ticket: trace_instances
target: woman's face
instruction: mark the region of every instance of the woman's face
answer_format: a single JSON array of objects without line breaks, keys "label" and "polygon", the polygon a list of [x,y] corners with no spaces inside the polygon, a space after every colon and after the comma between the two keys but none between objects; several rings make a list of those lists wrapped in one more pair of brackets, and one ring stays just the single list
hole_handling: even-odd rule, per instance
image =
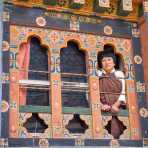
[{"label": "woman's face", "polygon": [[104,57],[101,62],[102,63],[102,67],[105,71],[109,73],[110,72],[112,71],[115,65],[115,64],[112,57]]}]

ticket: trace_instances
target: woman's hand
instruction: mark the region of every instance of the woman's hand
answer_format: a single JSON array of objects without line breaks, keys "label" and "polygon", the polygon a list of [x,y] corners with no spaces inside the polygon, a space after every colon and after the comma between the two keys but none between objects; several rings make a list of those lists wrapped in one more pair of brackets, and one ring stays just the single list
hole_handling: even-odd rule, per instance
[{"label": "woman's hand", "polygon": [[111,106],[110,106],[106,104],[101,104],[101,110],[106,111],[107,111],[111,110]]}]

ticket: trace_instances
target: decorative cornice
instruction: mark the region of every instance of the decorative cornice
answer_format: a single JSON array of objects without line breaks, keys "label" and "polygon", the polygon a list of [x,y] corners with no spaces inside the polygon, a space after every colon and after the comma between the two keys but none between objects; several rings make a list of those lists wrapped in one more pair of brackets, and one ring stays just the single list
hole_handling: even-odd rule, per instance
[{"label": "decorative cornice", "polygon": [[[77,3],[82,0],[76,0],[76,3],[74,0],[11,0],[13,1],[8,3],[13,3],[13,4],[18,6],[33,7],[41,8],[52,11],[64,12],[69,13],[83,15],[101,17],[116,19],[121,19],[131,21],[137,21],[138,17],[138,8],[141,3],[141,0],[132,0],[133,5],[133,9],[132,11],[128,11],[128,15],[121,15],[117,14],[117,10],[118,6],[117,4],[118,0],[109,0],[110,2],[110,7],[102,7],[102,5],[99,5],[99,9],[104,11],[96,11],[96,9],[94,8],[98,7],[98,5],[95,5],[94,7],[95,0],[94,1],[90,0],[85,0],[85,3]],[[46,4],[43,2],[46,1]],[[54,2],[54,3],[51,2],[55,1]],[[6,1],[8,0],[4,0]],[[47,2],[49,1],[49,3]]]}]

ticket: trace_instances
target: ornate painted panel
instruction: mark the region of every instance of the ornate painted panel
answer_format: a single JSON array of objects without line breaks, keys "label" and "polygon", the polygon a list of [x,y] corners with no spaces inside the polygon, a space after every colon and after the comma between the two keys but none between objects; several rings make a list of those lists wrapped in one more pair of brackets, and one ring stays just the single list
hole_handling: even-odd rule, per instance
[{"label": "ornate painted panel", "polygon": [[[77,42],[80,48],[81,48],[86,52],[88,56],[86,60],[86,63],[88,60],[87,71],[88,77],[96,77],[97,65],[97,53],[102,50],[104,45],[106,44],[110,44],[114,45],[116,52],[121,54],[123,58],[124,68],[125,72],[126,84],[127,89],[126,94],[127,92],[127,98],[129,105],[134,103],[135,105],[137,104],[136,100],[134,76],[132,68],[133,68],[132,55],[132,43],[130,39],[117,38],[111,37],[94,35],[79,33],[69,32],[47,29],[35,28],[16,26],[12,25],[10,29],[11,31],[10,36],[11,40],[11,44],[18,48],[14,49],[10,49],[11,52],[18,51],[20,43],[21,44],[27,42],[28,38],[31,36],[37,36],[42,39],[41,42],[49,47],[49,50],[51,55],[51,73],[55,74],[60,76],[60,70],[59,72],[60,67],[59,63],[55,63],[56,59],[60,58],[60,49],[67,46],[67,42],[71,40],[73,40]],[[132,113],[133,111],[136,112],[137,107],[135,108],[129,107],[129,120],[131,128],[132,128],[136,127],[139,132],[129,135],[133,138],[138,138],[140,130],[139,124],[135,125],[135,123],[133,123],[133,119],[134,115]],[[99,87],[94,83],[96,82],[89,82],[88,85],[89,85],[93,84],[92,89],[96,90],[95,86]],[[95,106],[95,104],[90,104],[92,108],[95,112],[96,109],[99,110],[99,107]],[[136,114],[135,115],[137,119],[136,123],[140,122],[139,121]],[[14,89],[12,85],[10,92]],[[58,91],[57,89],[59,95],[61,93],[60,89]],[[10,73],[10,78],[14,76]],[[134,96],[133,100],[129,97]],[[91,103],[91,100],[92,95],[89,99]],[[19,72],[19,69],[17,70],[18,69],[14,70]],[[129,125],[126,124],[128,128]],[[129,133],[131,132],[129,128]],[[52,59],[55,59],[54,62]],[[17,111],[16,109],[16,113],[17,115]],[[101,127],[97,127],[95,128],[99,128]],[[131,87],[131,89],[128,88]],[[15,33],[15,38],[14,36]],[[16,97],[11,97],[14,98]],[[63,118],[62,116],[61,119]],[[62,127],[62,122],[61,125]]]}]

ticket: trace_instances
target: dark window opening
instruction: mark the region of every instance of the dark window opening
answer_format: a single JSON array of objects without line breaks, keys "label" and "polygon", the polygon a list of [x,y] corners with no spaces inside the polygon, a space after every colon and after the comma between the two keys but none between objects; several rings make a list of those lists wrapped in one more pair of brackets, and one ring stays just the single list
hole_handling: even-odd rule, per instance
[{"label": "dark window opening", "polygon": [[33,89],[27,89],[27,100],[26,104],[29,105],[35,105],[44,106],[48,106],[49,104],[49,90],[45,90]]},{"label": "dark window opening", "polygon": [[68,128],[69,133],[81,133],[79,134],[84,133],[86,133],[84,132],[88,129],[88,125],[85,123],[86,122],[82,120],[78,114],[74,114],[74,115],[73,119],[69,121],[68,125],[66,125],[67,130]]},{"label": "dark window opening", "polygon": [[75,42],[69,41],[67,45],[67,47],[61,49],[61,57],[60,66],[62,75],[61,77],[62,81],[71,82],[75,82],[72,84],[73,83],[69,83],[69,85],[68,90],[64,91],[65,87],[63,85],[62,88],[62,105],[66,107],[87,107],[89,106],[88,101],[88,96],[85,89],[81,90],[80,90],[81,88],[79,86],[80,83],[86,84],[87,83],[86,68],[85,53],[80,50],[78,46]]},{"label": "dark window opening", "polygon": [[39,40],[37,38],[33,37],[30,42],[30,56],[29,71],[30,69],[28,77],[29,79],[38,80],[46,80],[50,79],[48,77],[48,60],[47,49],[45,47],[41,46],[41,44]]},{"label": "dark window opening", "polygon": [[44,133],[45,131],[48,127],[42,119],[41,120],[37,113],[33,113],[31,117],[32,118],[30,118],[25,122],[23,126],[26,128],[29,133]]},{"label": "dark window opening", "polygon": [[[48,66],[48,59],[47,48],[43,47],[40,42],[38,38],[34,37],[30,39],[30,59],[29,66],[28,79],[31,80],[49,81]],[[48,106],[50,102],[49,99],[50,98],[49,91],[48,89],[44,89],[44,87],[37,89],[33,87],[28,89],[27,88],[27,93],[26,97],[27,99],[26,104],[29,105],[37,105]]]},{"label": "dark window opening", "polygon": [[85,82],[87,81],[86,76],[74,75],[75,74],[86,74],[86,66],[85,57],[85,53],[79,50],[78,45],[75,43],[70,41],[70,43],[69,41],[67,47],[61,49],[61,58],[60,65],[61,73],[67,73],[74,74],[70,76],[62,75],[62,80],[65,81],[70,81]]},{"label": "dark window opening", "polygon": [[86,98],[86,94],[83,92],[77,92],[79,91],[75,92],[72,92],[68,91],[70,92],[64,91],[62,93],[63,102],[62,100],[62,105],[66,107],[89,107],[89,104]]}]

